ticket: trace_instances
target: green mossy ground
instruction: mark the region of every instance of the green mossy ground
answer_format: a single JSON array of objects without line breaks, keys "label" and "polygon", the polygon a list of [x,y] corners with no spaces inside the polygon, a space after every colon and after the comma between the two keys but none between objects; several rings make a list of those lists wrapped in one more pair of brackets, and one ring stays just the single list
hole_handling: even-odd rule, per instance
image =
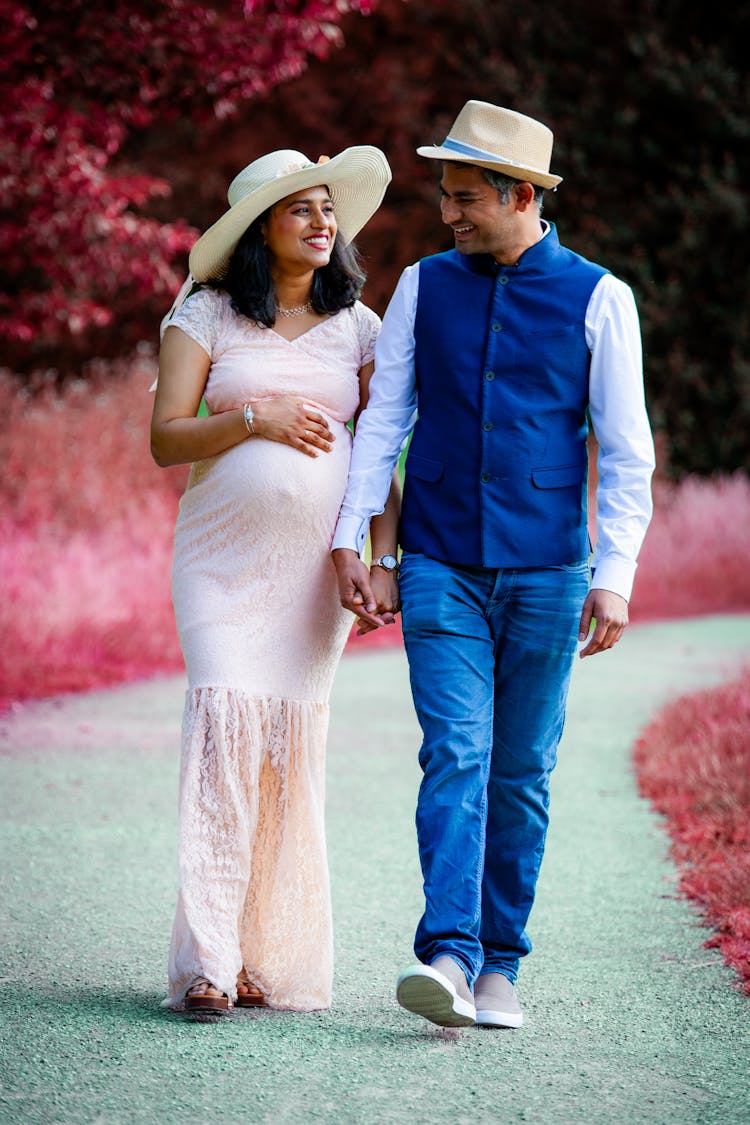
[{"label": "green mossy ground", "polygon": [[249,1011],[211,1022],[195,1023],[160,1009],[175,888],[176,789],[183,680],[176,678],[30,705],[0,720],[0,791],[3,805],[0,1072],[0,1122],[24,1125],[200,1125],[212,1123],[483,1123],[697,1125],[749,1123],[750,1010],[715,953],[701,948],[706,935],[690,905],[676,897],[676,880],[659,820],[636,792],[629,747],[660,705],[678,694],[728,678],[750,651],[749,618],[736,617],[632,627],[616,651],[577,664],[553,795],[552,828],[530,929],[535,948],[518,981],[527,1022],[518,1032],[439,1030],[400,1010],[393,1001],[395,975],[409,961],[421,894],[413,821],[419,733],[411,708],[405,660],[397,650],[345,656],[333,696],[328,775],[328,829],[336,943],[335,999],[332,1011],[308,1015]]}]

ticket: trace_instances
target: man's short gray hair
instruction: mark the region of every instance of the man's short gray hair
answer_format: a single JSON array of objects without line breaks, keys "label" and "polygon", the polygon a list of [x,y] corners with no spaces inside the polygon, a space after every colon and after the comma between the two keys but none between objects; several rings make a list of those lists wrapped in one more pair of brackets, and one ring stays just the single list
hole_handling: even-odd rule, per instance
[{"label": "man's short gray hair", "polygon": [[[491,186],[497,190],[503,204],[508,204],[513,187],[521,181],[502,173],[485,168],[481,168],[482,176]],[[540,216],[542,214],[544,190],[541,186],[533,185],[534,191],[534,199],[537,204]]]}]

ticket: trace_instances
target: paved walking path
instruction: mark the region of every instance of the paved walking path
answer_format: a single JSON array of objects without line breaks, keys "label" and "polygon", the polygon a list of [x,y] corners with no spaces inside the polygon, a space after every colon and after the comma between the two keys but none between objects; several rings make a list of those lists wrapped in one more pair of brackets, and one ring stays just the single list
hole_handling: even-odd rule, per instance
[{"label": "paved walking path", "polygon": [[750,1123],[750,1004],[733,987],[734,977],[702,943],[706,937],[689,905],[675,897],[676,881],[659,821],[636,793],[628,755],[633,740],[658,707],[674,695],[728,678],[750,654],[750,617],[633,627],[616,651],[576,664],[561,760],[554,779],[552,831],[530,929],[536,950],[523,966],[519,989],[527,1020],[521,1031],[442,1031],[398,1009],[393,999],[395,974],[412,959],[411,938],[421,904],[413,819],[419,734],[411,709],[403,654],[385,650],[345,657],[336,680],[329,753],[328,824],[337,952],[334,1008],[318,1015],[244,1011],[212,1023],[196,1023],[160,1010],[175,885],[177,750],[184,683],[180,677],[24,707],[0,721],[0,800],[5,811],[0,871],[4,937],[0,962],[0,1122],[40,1125],[197,1125],[201,1123],[480,1123],[704,1125]]}]

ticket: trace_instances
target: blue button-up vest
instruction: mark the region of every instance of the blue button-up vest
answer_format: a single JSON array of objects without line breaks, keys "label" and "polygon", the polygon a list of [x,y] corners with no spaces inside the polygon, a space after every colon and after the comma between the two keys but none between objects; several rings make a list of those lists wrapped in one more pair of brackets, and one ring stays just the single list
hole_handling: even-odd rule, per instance
[{"label": "blue button-up vest", "polygon": [[490,256],[448,252],[421,260],[415,328],[415,358],[419,415],[407,456],[400,539],[403,548],[458,565],[504,568],[570,564],[586,558],[589,552],[586,512],[588,374],[590,359],[584,331],[585,312],[594,287],[606,271],[560,245],[553,225],[545,237],[526,251],[514,267],[499,266]]}]

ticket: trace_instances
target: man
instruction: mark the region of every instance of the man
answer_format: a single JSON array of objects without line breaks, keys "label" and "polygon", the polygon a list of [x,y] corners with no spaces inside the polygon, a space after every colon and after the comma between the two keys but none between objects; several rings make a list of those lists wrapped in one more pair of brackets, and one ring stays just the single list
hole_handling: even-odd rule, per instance
[{"label": "man", "polygon": [[[583,657],[611,649],[625,629],[637,555],[651,515],[650,482],[655,457],[644,402],[638,318],[631,290],[605,270],[560,246],[554,226],[540,219],[543,191],[561,182],[549,171],[553,136],[544,124],[507,109],[472,100],[465,105],[442,146],[418,148],[419,155],[442,162],[441,218],[452,229],[456,248],[405,269],[383,321],[369,403],[357,427],[349,484],[333,544],[342,602],[363,620],[363,628],[380,627],[386,607],[375,599],[369,572],[360,559],[371,515],[383,509],[394,463],[412,427],[401,520],[400,596],[413,699],[423,733],[417,831],[426,902],[413,945],[419,962],[398,977],[399,1004],[441,1026],[521,1026],[522,1014],[514,988],[520,958],[532,949],[525,928],[532,904],[548,825],[549,778],[556,759],[576,641]],[[588,416],[600,445],[596,548],[590,565],[586,513]],[[396,558],[384,557],[373,565],[393,569]]]}]

